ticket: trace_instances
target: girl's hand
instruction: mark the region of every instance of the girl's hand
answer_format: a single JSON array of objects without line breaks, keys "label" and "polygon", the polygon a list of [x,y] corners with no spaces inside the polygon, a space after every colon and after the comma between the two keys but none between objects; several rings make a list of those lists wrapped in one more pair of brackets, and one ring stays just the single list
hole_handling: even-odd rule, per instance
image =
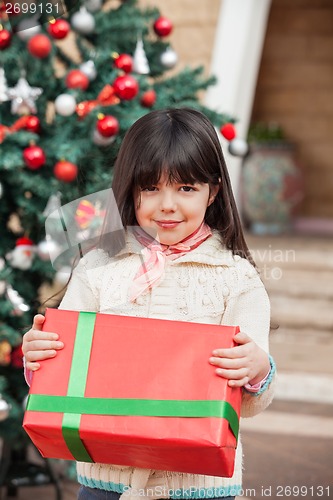
[{"label": "girl's hand", "polygon": [[232,387],[242,387],[248,383],[254,385],[262,380],[266,376],[270,369],[269,359],[267,353],[256,344],[248,335],[243,332],[239,332],[234,338],[235,342],[240,345],[231,348],[221,349],[217,349],[212,352],[213,356],[208,360],[211,364],[217,367],[216,372],[218,375],[228,379],[228,385]]},{"label": "girl's hand", "polygon": [[42,331],[42,326],[45,320],[45,316],[38,314],[34,317],[34,321],[31,329],[23,335],[22,349],[26,362],[26,368],[29,370],[35,371],[40,368],[40,364],[38,361],[54,357],[59,349],[62,349],[64,346],[63,342],[59,341],[59,334],[47,332]]}]

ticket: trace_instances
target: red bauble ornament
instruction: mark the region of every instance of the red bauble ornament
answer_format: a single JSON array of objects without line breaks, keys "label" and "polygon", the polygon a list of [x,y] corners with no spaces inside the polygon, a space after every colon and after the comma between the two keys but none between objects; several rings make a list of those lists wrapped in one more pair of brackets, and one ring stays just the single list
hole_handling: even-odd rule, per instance
[{"label": "red bauble ornament", "polygon": [[27,130],[34,133],[39,133],[40,129],[40,121],[38,117],[33,115],[27,117],[26,125],[25,126],[26,130]]},{"label": "red bauble ornament", "polygon": [[71,182],[76,179],[78,172],[78,167],[74,164],[65,160],[60,160],[62,161],[57,162],[54,167],[54,174],[57,179],[64,182]]},{"label": "red bauble ornament", "polygon": [[113,116],[111,115],[107,115],[97,121],[96,127],[99,133],[104,137],[111,137],[115,135],[119,132],[119,123],[117,119]]},{"label": "red bauble ornament", "polygon": [[152,89],[147,91],[141,96],[141,100],[140,101],[142,106],[149,108],[153,106],[155,104],[157,96],[155,90]]},{"label": "red bauble ornament", "polygon": [[173,26],[171,22],[168,18],[161,16],[155,22],[153,26],[156,34],[161,37],[165,37],[169,35],[172,32]]},{"label": "red bauble ornament", "polygon": [[52,49],[52,44],[50,40],[46,35],[42,34],[37,34],[30,38],[27,45],[28,50],[34,57],[41,58],[46,58],[50,53]]},{"label": "red bauble ornament", "polygon": [[21,369],[23,368],[23,354],[21,345],[19,345],[12,350],[11,355],[11,364],[14,368]]},{"label": "red bauble ornament", "polygon": [[70,30],[70,24],[64,19],[59,18],[54,21],[50,22],[47,29],[49,34],[54,38],[57,39],[61,39],[65,38],[68,34]]},{"label": "red bauble ornament", "polygon": [[11,42],[11,34],[8,30],[4,29],[1,29],[0,32],[0,50],[3,50],[9,46]]},{"label": "red bauble ornament", "polygon": [[233,140],[236,136],[236,133],[234,125],[231,123],[226,123],[220,127],[220,131],[223,136],[224,137],[229,141]]},{"label": "red bauble ornament", "polygon": [[122,70],[126,73],[130,73],[132,71],[133,65],[133,59],[130,55],[126,54],[121,54],[115,59],[114,63],[115,67]]},{"label": "red bauble ornament", "polygon": [[66,85],[67,87],[72,89],[74,88],[78,88],[82,90],[86,90],[88,87],[90,82],[88,77],[80,70],[76,69],[74,69],[69,72],[66,77]]},{"label": "red bauble ornament", "polygon": [[116,78],[113,84],[114,91],[119,98],[125,100],[130,100],[134,98],[138,94],[139,90],[139,85],[137,81],[133,76],[129,75],[123,75],[125,76],[120,76]]},{"label": "red bauble ornament", "polygon": [[46,161],[46,157],[44,152],[43,149],[38,146],[33,145],[24,149],[23,154],[23,159],[27,167],[32,170],[36,170],[43,166],[44,165]]}]

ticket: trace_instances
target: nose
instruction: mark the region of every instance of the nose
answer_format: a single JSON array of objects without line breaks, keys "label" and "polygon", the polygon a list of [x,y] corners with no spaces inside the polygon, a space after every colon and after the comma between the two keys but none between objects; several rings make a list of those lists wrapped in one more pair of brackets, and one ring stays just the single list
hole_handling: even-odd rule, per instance
[{"label": "nose", "polygon": [[163,212],[172,212],[176,211],[177,207],[177,203],[175,195],[172,191],[173,190],[165,190],[161,195],[160,206],[160,210]]}]

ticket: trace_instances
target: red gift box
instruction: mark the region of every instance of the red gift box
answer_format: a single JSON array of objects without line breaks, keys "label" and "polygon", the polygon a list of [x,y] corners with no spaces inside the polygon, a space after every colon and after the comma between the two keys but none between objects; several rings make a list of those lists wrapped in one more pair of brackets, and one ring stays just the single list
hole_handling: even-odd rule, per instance
[{"label": "red gift box", "polygon": [[43,327],[44,331],[57,332],[66,346],[54,358],[42,361],[40,370],[34,373],[23,423],[23,427],[44,457],[133,466],[144,468],[231,477],[233,473],[241,397],[241,388],[229,388],[226,380],[216,375],[215,368],[208,361],[214,348],[234,347],[233,337],[240,330],[236,327],[82,312],[48,309]]}]

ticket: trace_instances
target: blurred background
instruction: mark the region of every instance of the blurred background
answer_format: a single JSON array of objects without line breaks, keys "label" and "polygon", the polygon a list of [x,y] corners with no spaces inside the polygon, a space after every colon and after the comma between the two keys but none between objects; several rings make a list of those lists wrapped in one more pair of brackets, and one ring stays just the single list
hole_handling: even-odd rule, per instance
[{"label": "blurred background", "polygon": [[[45,239],[44,219],[60,205],[110,186],[113,161],[126,130],[140,115],[165,106],[192,106],[205,112],[215,125],[222,144],[249,246],[271,298],[272,312],[271,350],[279,370],[277,393],[272,406],[257,418],[242,421],[244,449],[244,498],[282,497],[327,498],[333,494],[331,471],[333,463],[333,362],[333,175],[333,100],[333,5],[331,0],[179,0],[91,0],[40,4],[0,2],[0,394],[0,434],[2,439],[0,477],[2,497],[75,499],[77,488],[72,464],[59,461],[42,461],[21,429],[27,391],[22,375],[21,338],[44,300],[66,283],[69,273],[66,265],[53,269],[48,255],[55,250],[56,242]],[[87,237],[92,219],[98,215],[98,207],[83,201],[76,209],[78,236]],[[55,307],[59,297],[47,303]]]}]

